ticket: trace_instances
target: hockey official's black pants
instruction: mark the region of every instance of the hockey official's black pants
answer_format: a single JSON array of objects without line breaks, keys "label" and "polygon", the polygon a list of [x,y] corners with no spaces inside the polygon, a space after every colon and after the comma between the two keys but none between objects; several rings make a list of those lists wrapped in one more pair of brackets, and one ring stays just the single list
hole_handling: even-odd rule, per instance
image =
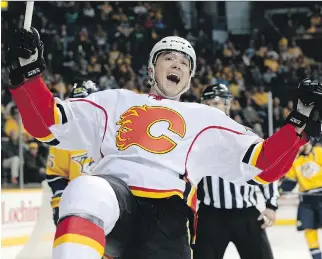
[{"label": "hockey official's black pants", "polygon": [[198,211],[199,218],[198,223],[196,243],[194,247],[194,259],[222,259],[229,242],[233,242],[237,249],[241,259],[273,259],[273,255],[265,230],[261,229],[262,222],[258,221],[257,219],[260,214],[258,210],[255,207],[242,209],[217,209],[209,206],[201,205]]}]

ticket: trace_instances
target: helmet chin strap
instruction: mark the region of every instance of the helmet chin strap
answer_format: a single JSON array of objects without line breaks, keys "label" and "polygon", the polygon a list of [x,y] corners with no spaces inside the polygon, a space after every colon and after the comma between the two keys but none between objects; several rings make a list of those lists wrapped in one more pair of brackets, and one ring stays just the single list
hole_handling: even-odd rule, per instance
[{"label": "helmet chin strap", "polygon": [[173,100],[178,99],[179,96],[179,99],[181,95],[188,91],[190,87],[191,77],[191,75],[189,79],[189,80],[185,88],[182,89],[177,95],[173,96],[168,96],[164,94],[158,86],[156,80],[154,80],[153,88],[155,88],[157,92],[160,96],[164,98]]}]

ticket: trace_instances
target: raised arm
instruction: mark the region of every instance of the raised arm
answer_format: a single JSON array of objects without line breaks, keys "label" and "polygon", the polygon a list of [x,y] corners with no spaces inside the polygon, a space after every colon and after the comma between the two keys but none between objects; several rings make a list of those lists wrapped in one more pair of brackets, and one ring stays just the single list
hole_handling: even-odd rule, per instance
[{"label": "raised arm", "polygon": [[256,144],[252,144],[247,150],[242,160],[245,170],[251,166],[260,170],[258,174],[248,181],[246,182],[254,185],[261,184],[267,184],[276,181],[287,173],[296,157],[300,147],[307,143],[308,139],[307,134],[300,135],[297,133],[294,126],[287,124],[269,138],[262,142]]},{"label": "raised arm", "polygon": [[[220,119],[222,126],[218,126],[208,127],[206,131],[201,132],[193,143],[187,159],[186,169],[188,176],[196,178],[191,181],[198,182],[205,176],[218,176],[228,181],[238,184],[267,184],[275,181],[283,176],[290,168],[300,147],[305,144],[307,140],[306,136],[298,136],[293,125],[286,125],[270,137],[264,141],[258,137],[247,134],[242,126],[229,119],[227,116],[223,115]],[[189,172],[196,172],[190,174]]]},{"label": "raised arm", "polygon": [[[104,136],[107,125],[107,113],[103,107],[98,104],[96,94],[91,95],[87,98],[75,99],[64,101],[54,97],[40,76],[40,73],[44,71],[45,67],[44,60],[42,56],[43,50],[43,45],[36,30],[32,27],[32,32],[28,32],[23,29],[16,30],[11,39],[8,50],[6,54],[6,62],[9,69],[9,75],[11,82],[10,90],[21,114],[24,126],[28,132],[39,140],[53,146],[57,146],[64,149],[83,149],[87,150],[96,157],[102,155],[100,149],[101,142]],[[25,66],[21,66],[18,60],[19,57],[27,58],[29,63]],[[33,53],[38,53],[37,60],[28,60]]]},{"label": "raised arm", "polygon": [[[284,176],[290,169],[297,155],[299,148],[309,141],[309,137],[319,137],[321,132],[321,124],[319,118],[319,110],[322,103],[322,87],[321,83],[305,80],[299,85],[298,92],[297,110],[292,111],[286,121],[285,126],[270,137],[263,141],[258,137],[247,134],[245,128],[224,115],[216,114],[216,119],[213,126],[209,127],[198,134],[198,137],[194,140],[187,159],[186,168],[187,172],[192,171],[197,172],[192,176],[192,180],[198,182],[200,178],[209,175],[214,174],[227,180],[239,184],[267,184],[275,181]],[[189,159],[189,157],[196,157],[199,159]],[[200,153],[201,148],[205,151]]]},{"label": "raised arm", "polygon": [[93,146],[100,146],[104,133],[104,129],[107,124],[107,114],[104,108],[97,103],[95,94],[91,95],[87,98],[77,99],[72,99],[64,101],[54,97],[43,81],[40,76],[36,76],[18,87],[10,90],[19,110],[21,114],[24,126],[29,133],[39,140],[50,145],[66,149],[83,149],[95,152]]},{"label": "raised arm", "polygon": [[321,131],[321,124],[320,117],[322,114],[322,84],[305,78],[298,86],[297,93],[296,110],[293,110],[286,119],[286,125],[262,143],[259,143],[251,146],[247,151],[243,159],[244,162],[262,170],[260,173],[247,183],[255,184],[259,183],[264,184],[275,181],[284,176],[291,168],[301,146],[308,142],[309,138],[316,138],[320,137]]}]

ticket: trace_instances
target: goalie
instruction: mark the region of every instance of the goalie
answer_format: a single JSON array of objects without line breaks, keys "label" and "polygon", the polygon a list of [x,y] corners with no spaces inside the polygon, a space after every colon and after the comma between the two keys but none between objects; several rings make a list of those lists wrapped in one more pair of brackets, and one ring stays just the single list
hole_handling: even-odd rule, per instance
[{"label": "goalie", "polygon": [[[94,162],[93,159],[88,156],[88,152],[85,150],[75,150],[71,151],[67,150],[59,149],[53,146],[50,146],[49,153],[47,161],[46,174],[46,179],[52,191],[53,195],[51,202],[51,206],[53,210],[53,219],[56,226],[59,218],[59,206],[62,194],[68,183],[82,174],[88,174],[91,166]],[[74,88],[70,94],[69,98],[85,98],[90,94],[98,91],[95,84],[91,81],[87,81],[79,84],[75,84]]]}]

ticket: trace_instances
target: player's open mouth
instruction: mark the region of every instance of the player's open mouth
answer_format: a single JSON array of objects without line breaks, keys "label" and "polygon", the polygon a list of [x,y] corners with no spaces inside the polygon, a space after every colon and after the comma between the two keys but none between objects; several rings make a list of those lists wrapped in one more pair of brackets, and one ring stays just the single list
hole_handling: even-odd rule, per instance
[{"label": "player's open mouth", "polygon": [[178,74],[173,73],[169,73],[167,76],[167,78],[168,82],[178,84],[180,82],[180,78]]}]

